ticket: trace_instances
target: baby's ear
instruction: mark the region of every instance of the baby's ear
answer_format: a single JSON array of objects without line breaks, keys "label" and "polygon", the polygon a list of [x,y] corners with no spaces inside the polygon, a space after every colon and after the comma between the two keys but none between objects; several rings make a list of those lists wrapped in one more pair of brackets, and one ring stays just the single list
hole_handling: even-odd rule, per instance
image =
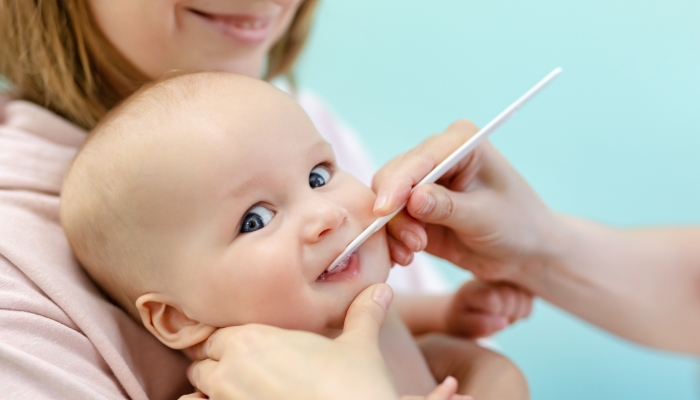
[{"label": "baby's ear", "polygon": [[138,298],[135,304],[138,310],[145,327],[164,344],[173,349],[183,349],[200,343],[207,339],[217,328],[203,323],[190,318],[176,305],[171,302],[166,296],[158,293],[149,293],[143,295]]}]

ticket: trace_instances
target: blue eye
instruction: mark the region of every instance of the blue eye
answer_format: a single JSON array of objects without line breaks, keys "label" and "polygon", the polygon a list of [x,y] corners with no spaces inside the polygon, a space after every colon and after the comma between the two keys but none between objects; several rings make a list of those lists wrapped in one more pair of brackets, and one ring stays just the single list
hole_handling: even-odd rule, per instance
[{"label": "blue eye", "polygon": [[311,170],[309,177],[309,184],[312,189],[320,187],[326,185],[329,181],[331,177],[330,173],[326,167],[321,166],[317,166]]},{"label": "blue eye", "polygon": [[256,231],[266,226],[271,220],[274,216],[273,212],[262,206],[255,206],[247,212],[243,219],[240,230],[240,233],[247,233]]}]

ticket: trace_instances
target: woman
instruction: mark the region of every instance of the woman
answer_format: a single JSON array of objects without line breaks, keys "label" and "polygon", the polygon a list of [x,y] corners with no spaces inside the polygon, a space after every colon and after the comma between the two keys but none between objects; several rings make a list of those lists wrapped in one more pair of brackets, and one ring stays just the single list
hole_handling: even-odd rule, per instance
[{"label": "woman", "polygon": [[[0,275],[2,322],[0,350],[3,396],[30,398],[58,397],[79,398],[173,398],[190,390],[184,373],[189,361],[159,344],[147,332],[104,298],[76,263],[63,236],[58,219],[58,203],[63,174],[88,130],[111,108],[147,82],[175,69],[184,71],[225,70],[267,79],[288,75],[306,39],[317,0],[158,0],[48,0],[42,1],[0,0],[0,74],[9,84],[9,96],[1,101],[0,150]],[[338,122],[319,101],[303,92],[295,96],[310,115],[322,134],[333,144],[340,166],[368,182],[372,172],[354,134]],[[414,276],[393,278],[395,286],[411,289],[426,289],[426,285],[408,285],[436,279],[426,265],[408,270]],[[393,252],[403,264],[409,262],[412,255],[395,241]]]}]

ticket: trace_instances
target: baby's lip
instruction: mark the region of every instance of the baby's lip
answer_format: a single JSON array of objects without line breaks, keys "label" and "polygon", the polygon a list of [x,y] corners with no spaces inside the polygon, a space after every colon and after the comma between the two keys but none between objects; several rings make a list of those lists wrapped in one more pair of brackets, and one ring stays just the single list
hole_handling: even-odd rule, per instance
[{"label": "baby's lip", "polygon": [[322,272],[316,280],[318,282],[323,281],[327,278],[341,273],[350,267],[352,262],[358,262],[357,260],[358,254],[358,250],[355,250],[342,260],[330,273],[327,269]]},{"label": "baby's lip", "polygon": [[[332,258],[328,261],[324,263],[324,269],[320,272],[316,281],[324,274],[325,274],[329,273],[328,269],[336,258],[346,250],[347,246],[346,244],[345,246],[336,251],[331,254],[333,254]],[[344,262],[348,260],[352,254],[351,252],[343,261]],[[334,271],[340,268],[336,267],[333,272],[336,272]],[[357,250],[352,253],[355,253],[359,250]]]}]

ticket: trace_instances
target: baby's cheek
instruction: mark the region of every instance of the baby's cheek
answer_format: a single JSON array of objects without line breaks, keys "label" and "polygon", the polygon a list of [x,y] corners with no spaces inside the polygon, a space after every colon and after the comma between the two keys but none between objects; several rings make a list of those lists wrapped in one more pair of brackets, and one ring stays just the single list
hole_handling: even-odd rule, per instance
[{"label": "baby's cheek", "polygon": [[367,187],[358,182],[357,189],[352,197],[348,197],[349,203],[347,207],[349,211],[364,223],[368,225],[370,223],[376,218],[373,213],[373,207],[377,196]]}]

